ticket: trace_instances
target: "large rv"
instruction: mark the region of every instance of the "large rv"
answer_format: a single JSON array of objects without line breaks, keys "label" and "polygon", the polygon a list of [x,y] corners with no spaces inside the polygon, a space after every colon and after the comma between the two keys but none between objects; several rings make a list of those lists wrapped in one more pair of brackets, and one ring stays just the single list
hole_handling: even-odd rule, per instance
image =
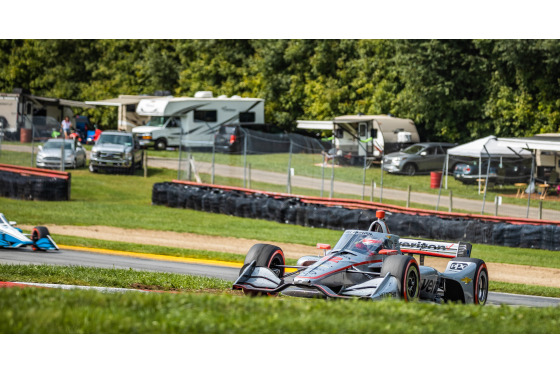
[{"label": "large rv", "polygon": [[144,125],[148,119],[144,116],[139,115],[136,111],[140,100],[161,98],[163,96],[133,95],[120,95],[116,98],[114,98],[96,101],[86,101],[86,104],[102,106],[112,106],[118,108],[118,113],[117,130],[122,131],[131,132],[133,128]]},{"label": "large rv", "polygon": [[247,123],[264,124],[264,100],[256,98],[242,98],[238,96],[227,97],[221,96],[214,98],[211,91],[202,91],[196,93],[194,97],[177,97],[153,98],[140,100],[136,109],[137,114],[149,119],[145,125],[133,128],[132,132],[137,134],[142,146],[146,147],[151,146],[160,150],[170,146],[177,146],[181,145],[193,148],[212,148],[215,135],[221,126],[229,124]]},{"label": "large rv", "polygon": [[12,140],[31,141],[31,136],[39,137],[48,136],[53,129],[59,130],[61,122],[65,116],[69,117],[75,126],[75,118],[72,109],[73,107],[88,108],[92,107],[80,101],[43,97],[32,95],[26,90],[17,88],[13,93],[0,93],[0,132],[2,132],[5,139]]},{"label": "large rv", "polygon": [[299,129],[316,130],[331,130],[334,136],[334,146],[339,149],[345,154],[351,154],[354,160],[359,160],[365,157],[371,160],[380,160],[384,154],[395,152],[420,141],[419,135],[413,120],[398,118],[386,115],[347,115],[336,117],[331,121],[297,121]]}]

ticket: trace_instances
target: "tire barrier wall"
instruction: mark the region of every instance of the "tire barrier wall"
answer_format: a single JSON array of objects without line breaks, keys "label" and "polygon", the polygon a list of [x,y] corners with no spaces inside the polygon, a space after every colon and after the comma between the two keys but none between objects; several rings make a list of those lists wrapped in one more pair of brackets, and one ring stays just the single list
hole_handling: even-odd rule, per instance
[{"label": "tire barrier wall", "polygon": [[25,200],[60,201],[70,200],[71,175],[65,172],[53,171],[35,168],[25,167],[19,167],[11,165],[0,164],[0,196],[14,199]]},{"label": "tire barrier wall", "polygon": [[304,226],[337,230],[354,229],[367,230],[375,218],[375,210],[382,209],[389,213],[386,220],[391,232],[403,237],[412,237],[451,241],[467,241],[472,243],[553,250],[560,251],[560,242],[554,239],[560,237],[560,223],[547,222],[543,225],[533,221],[513,218],[505,219],[494,217],[447,213],[414,209],[405,209],[401,207],[384,204],[367,203],[359,200],[342,199],[336,200],[275,193],[178,181],[153,184],[152,204],[224,214],[247,218],[261,219]]}]

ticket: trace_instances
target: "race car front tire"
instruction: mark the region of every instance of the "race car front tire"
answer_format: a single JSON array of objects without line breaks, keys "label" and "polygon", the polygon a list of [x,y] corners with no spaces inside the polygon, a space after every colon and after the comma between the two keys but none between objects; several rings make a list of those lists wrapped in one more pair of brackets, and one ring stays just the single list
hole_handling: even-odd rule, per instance
[{"label": "race car front tire", "polygon": [[252,246],[245,258],[244,265],[241,270],[240,275],[247,265],[254,261],[256,262],[256,266],[270,268],[280,279],[284,274],[284,267],[277,267],[278,265],[285,266],[285,258],[282,249],[273,245],[260,243]]},{"label": "race car front tire", "polygon": [[[31,234],[31,238],[34,243],[43,238],[49,237],[50,233],[47,227],[41,226],[36,226],[38,227],[34,227]],[[39,249],[36,245],[32,245],[33,250],[35,250]]]},{"label": "race car front tire", "polygon": [[[471,263],[476,264],[473,292],[473,303],[477,305],[485,305],[487,301],[489,282],[487,266],[483,260],[475,258],[463,257],[457,257],[452,261]],[[449,301],[458,301],[464,303],[465,299],[461,286],[452,282],[446,282],[446,286],[444,298]]]},{"label": "race car front tire", "polygon": [[420,285],[420,276],[419,267],[416,261],[413,257],[405,255],[392,255],[387,257],[386,257],[383,263],[381,271],[381,277],[385,277],[389,273],[398,280],[398,290],[399,296],[406,301],[411,301],[419,299]]}]

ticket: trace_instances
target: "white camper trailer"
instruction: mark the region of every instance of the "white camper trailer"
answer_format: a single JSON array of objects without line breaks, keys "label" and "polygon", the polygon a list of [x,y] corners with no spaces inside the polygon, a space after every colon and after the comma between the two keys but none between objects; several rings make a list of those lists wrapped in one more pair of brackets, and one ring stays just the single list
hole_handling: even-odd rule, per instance
[{"label": "white camper trailer", "polygon": [[418,132],[413,121],[409,119],[405,119],[384,115],[348,115],[336,117],[331,121],[297,121],[297,128],[304,129],[332,130],[334,135],[334,146],[338,148],[345,154],[350,153],[355,160],[362,159],[365,157],[371,160],[380,160],[382,155],[397,151],[420,141]]},{"label": "white camper trailer", "polygon": [[53,129],[60,130],[60,123],[65,116],[69,117],[75,126],[75,120],[72,107],[91,108],[91,106],[79,101],[43,97],[32,95],[25,89],[16,88],[13,93],[0,93],[0,130],[6,140],[20,140],[23,142],[30,142],[33,135],[35,138],[48,137]]},{"label": "white camper trailer", "polygon": [[131,131],[137,134],[142,146],[152,146],[156,149],[164,149],[168,146],[177,146],[181,145],[193,148],[212,148],[215,134],[223,124],[248,123],[264,124],[264,100],[256,98],[242,98],[238,96],[227,97],[223,96],[214,98],[209,91],[196,92],[195,97],[174,97],[143,99],[138,103],[137,114],[143,116],[149,116],[149,120],[145,126],[136,127]]}]

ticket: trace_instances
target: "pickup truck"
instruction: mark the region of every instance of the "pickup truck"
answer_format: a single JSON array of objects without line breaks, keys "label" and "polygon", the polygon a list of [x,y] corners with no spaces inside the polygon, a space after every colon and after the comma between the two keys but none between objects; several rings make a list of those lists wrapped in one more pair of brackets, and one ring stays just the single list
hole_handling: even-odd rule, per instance
[{"label": "pickup truck", "polygon": [[115,131],[103,131],[92,148],[90,159],[89,170],[94,173],[100,170],[115,171],[125,171],[130,174],[134,174],[136,169],[143,167],[143,151],[140,147],[139,143],[134,134],[130,133]]}]

